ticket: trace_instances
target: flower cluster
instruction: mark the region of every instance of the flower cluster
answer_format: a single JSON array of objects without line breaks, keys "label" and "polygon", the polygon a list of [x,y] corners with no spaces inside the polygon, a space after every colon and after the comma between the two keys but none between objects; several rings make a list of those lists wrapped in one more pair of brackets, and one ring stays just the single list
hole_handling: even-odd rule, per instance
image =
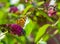
[{"label": "flower cluster", "polygon": [[24,34],[24,31],[22,27],[16,24],[11,24],[10,27],[10,31],[12,34],[16,34],[16,35],[20,36]]},{"label": "flower cluster", "polygon": [[13,4],[10,8],[9,12],[12,13],[10,12],[15,13],[18,11],[18,8],[15,6]]},{"label": "flower cluster", "polygon": [[48,9],[48,16],[56,15],[56,11],[54,7],[52,6],[51,5]]},{"label": "flower cluster", "polygon": [[12,34],[20,36],[25,34],[25,32],[22,27],[16,24],[3,24],[5,25],[0,25],[0,26],[7,27],[8,28],[8,32]]}]

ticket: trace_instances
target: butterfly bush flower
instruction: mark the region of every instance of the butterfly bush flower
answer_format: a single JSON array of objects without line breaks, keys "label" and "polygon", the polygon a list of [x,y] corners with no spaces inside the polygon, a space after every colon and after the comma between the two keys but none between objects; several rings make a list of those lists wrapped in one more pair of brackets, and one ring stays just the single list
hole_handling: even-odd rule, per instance
[{"label": "butterfly bush flower", "polygon": [[10,8],[9,12],[12,13],[10,12],[15,13],[18,11],[18,8],[15,6],[13,4]]},{"label": "butterfly bush flower", "polygon": [[16,35],[20,36],[24,34],[25,34],[23,28],[20,26],[16,24],[10,24],[9,27],[10,27],[10,31],[12,34],[16,34]]},{"label": "butterfly bush flower", "polygon": [[20,36],[25,34],[25,32],[22,27],[16,24],[4,24],[0,26],[7,27],[8,28],[8,32],[12,34]]},{"label": "butterfly bush flower", "polygon": [[56,15],[56,11],[54,7],[49,7],[48,10],[48,16]]},{"label": "butterfly bush flower", "polygon": [[56,0],[51,0],[50,3],[45,3],[44,6],[49,9],[47,11],[48,16],[51,16],[56,15],[56,10],[55,6],[57,6],[55,4]]},{"label": "butterfly bush flower", "polygon": [[55,8],[56,10],[55,5],[56,0],[51,0],[49,4],[48,12],[48,16],[56,15],[56,11]]}]

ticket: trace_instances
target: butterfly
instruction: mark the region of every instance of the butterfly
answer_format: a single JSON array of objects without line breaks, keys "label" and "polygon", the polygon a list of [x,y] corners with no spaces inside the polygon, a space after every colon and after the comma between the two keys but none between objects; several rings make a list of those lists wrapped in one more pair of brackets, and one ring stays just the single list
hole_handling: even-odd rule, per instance
[{"label": "butterfly", "polygon": [[16,20],[16,24],[20,25],[21,27],[25,27],[24,26],[26,19],[26,15],[25,17],[21,17],[21,18]]}]

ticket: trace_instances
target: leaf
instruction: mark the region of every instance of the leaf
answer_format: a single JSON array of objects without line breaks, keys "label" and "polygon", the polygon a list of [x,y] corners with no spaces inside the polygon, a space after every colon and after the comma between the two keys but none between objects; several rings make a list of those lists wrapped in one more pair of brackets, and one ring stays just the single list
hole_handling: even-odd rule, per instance
[{"label": "leaf", "polygon": [[60,16],[60,12],[57,12],[57,15]]},{"label": "leaf", "polygon": [[27,40],[26,40],[25,36],[20,36],[19,38],[22,42],[22,44],[27,44],[25,43],[29,41]]},{"label": "leaf", "polygon": [[13,36],[17,43],[18,42],[19,44],[23,44],[22,40],[20,39],[21,35],[20,37],[18,36],[13,35],[12,38]]},{"label": "leaf", "polygon": [[36,44],[46,44],[48,43],[44,41],[40,41]]},{"label": "leaf", "polygon": [[[32,5],[30,5],[26,7],[23,14],[21,15],[25,15],[28,10],[32,7],[34,6]],[[39,6],[43,4],[45,2],[41,2],[37,3],[37,6]]]},{"label": "leaf", "polygon": [[34,22],[33,23],[31,19],[30,22],[26,25],[25,29],[26,33],[26,36],[30,35],[32,31],[33,30],[35,25]]},{"label": "leaf", "polygon": [[38,12],[40,11],[36,12],[36,16],[40,16],[40,12]]},{"label": "leaf", "polygon": [[9,8],[10,5],[11,4],[7,2],[5,7],[6,9]]},{"label": "leaf", "polygon": [[53,21],[47,14],[42,11],[40,11],[40,14],[47,18],[47,20],[49,20],[50,22],[54,22]]},{"label": "leaf", "polygon": [[50,36],[47,34],[46,33],[43,37],[43,41],[48,41],[48,40]]},{"label": "leaf", "polygon": [[57,25],[57,29],[58,28],[60,34],[60,18],[59,21]]},{"label": "leaf", "polygon": [[0,24],[5,24],[9,21],[7,19],[8,15],[6,13],[5,15],[3,11],[0,11]]},{"label": "leaf", "polygon": [[0,44],[4,44],[1,42],[0,40]]},{"label": "leaf", "polygon": [[43,0],[42,2],[38,2],[37,5],[39,6],[43,4],[44,2]]},{"label": "leaf", "polygon": [[28,10],[32,7],[34,6],[31,5],[27,6],[24,10],[24,11],[22,15],[25,15]]},{"label": "leaf", "polygon": [[11,34],[6,34],[6,37],[8,44],[14,44],[16,41]]},{"label": "leaf", "polygon": [[40,39],[38,38],[42,38],[40,37],[45,33],[46,29],[50,26],[50,24],[46,24],[41,27],[39,29],[37,33],[35,38],[35,42],[36,42]]},{"label": "leaf", "polygon": [[58,3],[58,9],[60,9],[60,3]]},{"label": "leaf", "polygon": [[7,0],[0,0],[0,2],[8,3],[7,2],[9,1]]}]

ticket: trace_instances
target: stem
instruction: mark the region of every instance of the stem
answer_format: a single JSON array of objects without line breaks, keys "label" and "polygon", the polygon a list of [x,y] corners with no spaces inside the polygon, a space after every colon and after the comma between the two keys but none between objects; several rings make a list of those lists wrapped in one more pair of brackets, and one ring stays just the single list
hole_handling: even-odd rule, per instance
[{"label": "stem", "polygon": [[60,17],[56,22],[56,23],[51,25],[52,27],[57,25],[59,23]]},{"label": "stem", "polygon": [[60,44],[60,43],[57,39],[56,36],[55,38],[53,34],[51,34],[50,37],[52,37],[55,41],[57,44]]},{"label": "stem", "polygon": [[24,36],[26,40],[26,44],[30,44],[30,43],[27,37],[26,36],[25,34]]}]

